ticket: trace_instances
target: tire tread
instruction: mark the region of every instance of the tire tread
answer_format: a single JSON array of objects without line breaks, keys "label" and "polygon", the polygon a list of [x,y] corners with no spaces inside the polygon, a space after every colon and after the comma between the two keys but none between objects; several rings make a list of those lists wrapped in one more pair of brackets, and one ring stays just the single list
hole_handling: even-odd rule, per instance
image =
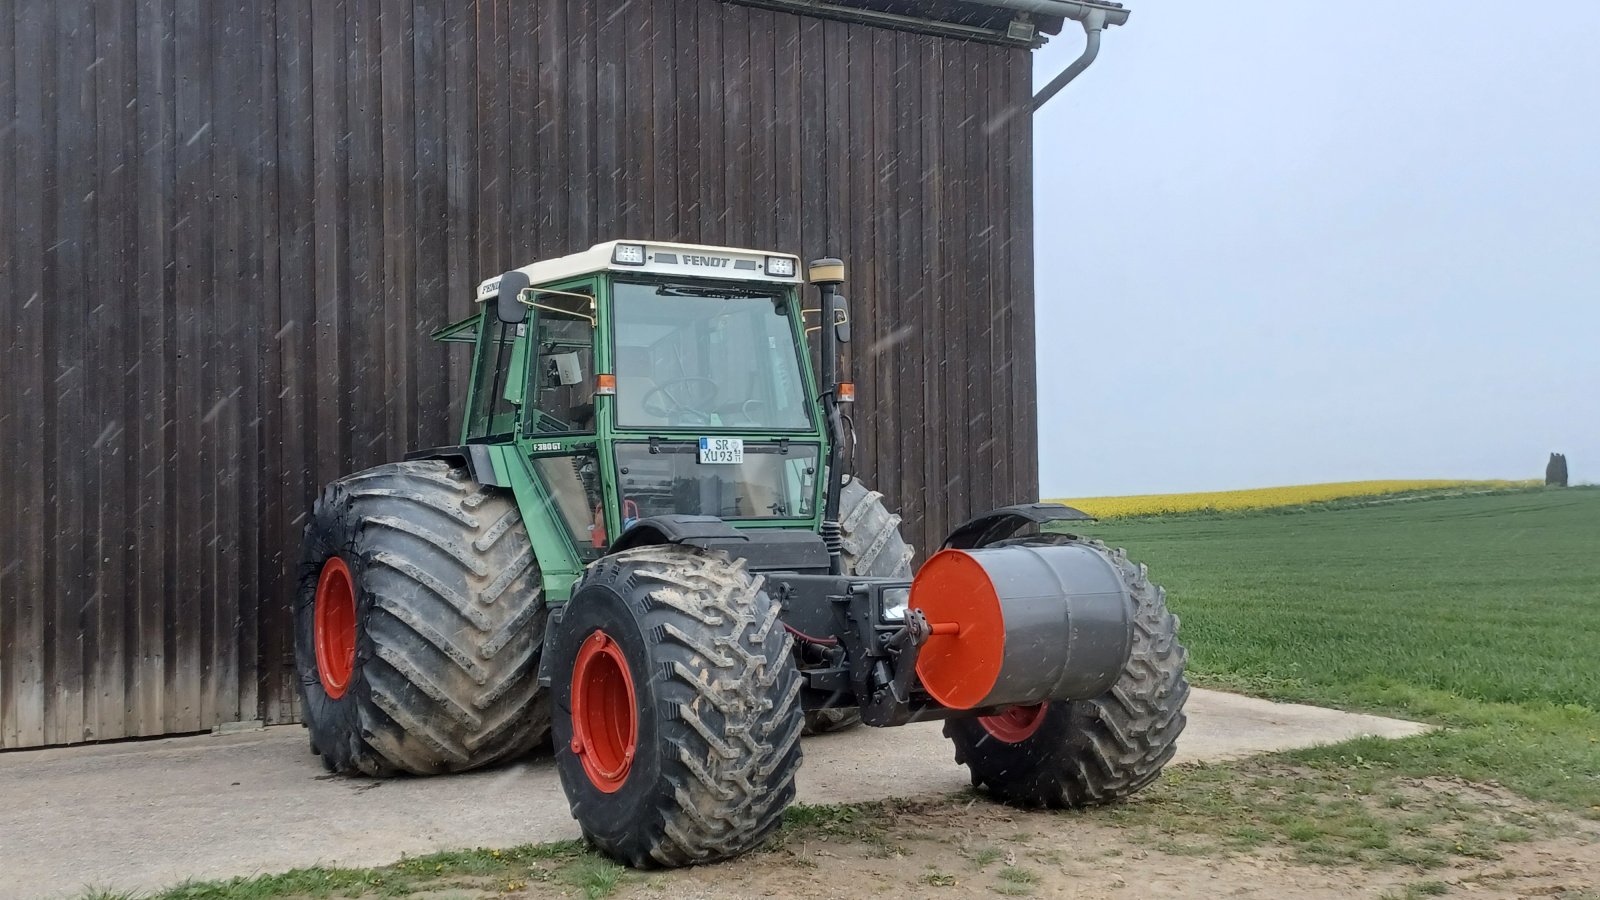
[{"label": "tire tread", "polygon": [[[349,749],[323,755],[338,772],[439,774],[476,768],[522,754],[548,734],[548,706],[537,687],[536,672],[547,617],[538,570],[517,504],[507,491],[476,484],[465,470],[434,459],[386,464],[345,477],[325,490],[307,527],[306,575],[301,592],[321,565],[330,528],[353,532],[344,551],[355,559],[359,593],[368,598],[356,660],[366,689],[351,689],[357,706],[354,721],[338,726],[352,732],[333,742]],[[320,692],[314,658],[300,661],[304,693]],[[323,706],[306,698],[308,720]],[[300,614],[309,615],[310,602],[302,600]]]}]

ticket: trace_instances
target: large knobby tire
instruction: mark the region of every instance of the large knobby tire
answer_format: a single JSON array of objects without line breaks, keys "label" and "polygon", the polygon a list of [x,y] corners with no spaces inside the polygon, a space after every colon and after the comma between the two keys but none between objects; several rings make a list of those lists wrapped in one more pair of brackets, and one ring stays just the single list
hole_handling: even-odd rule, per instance
[{"label": "large knobby tire", "polygon": [[[909,580],[912,576],[913,548],[906,543],[899,530],[900,516],[889,512],[880,493],[869,489],[856,478],[846,475],[840,494],[840,519],[844,567],[846,575],[902,578]],[[821,734],[853,728],[861,723],[859,712],[855,707],[814,710],[806,713],[805,735]]]},{"label": "large knobby tire", "polygon": [[549,734],[548,700],[536,681],[547,616],[538,569],[517,505],[508,493],[475,483],[465,471],[438,460],[382,465],[344,478],[326,487],[305,530],[296,617],[296,656],[305,720],[314,749],[331,771],[379,776],[463,771],[521,755]]},{"label": "large knobby tire", "polygon": [[1089,547],[1114,562],[1135,601],[1132,651],[1116,682],[1105,694],[1090,700],[1048,703],[1038,707],[1014,708],[994,717],[947,719],[944,732],[954,742],[956,762],[969,766],[972,783],[1007,803],[1028,807],[1080,807],[1108,803],[1127,797],[1153,781],[1173,755],[1186,721],[1184,706],[1190,690],[1184,675],[1187,651],[1177,640],[1178,618],[1166,608],[1164,589],[1149,580],[1145,566],[1129,561],[1122,550],[1064,535],[1043,535],[1000,543],[1075,543]]},{"label": "large knobby tire", "polygon": [[726,859],[751,849],[772,832],[795,793],[794,779],[801,762],[800,676],[793,662],[791,640],[778,618],[778,605],[764,592],[762,579],[725,554],[678,546],[653,546],[623,551],[592,564],[566,605],[551,648],[555,746],[559,772],[572,811],[589,843],[606,855],[633,867],[677,867]]}]

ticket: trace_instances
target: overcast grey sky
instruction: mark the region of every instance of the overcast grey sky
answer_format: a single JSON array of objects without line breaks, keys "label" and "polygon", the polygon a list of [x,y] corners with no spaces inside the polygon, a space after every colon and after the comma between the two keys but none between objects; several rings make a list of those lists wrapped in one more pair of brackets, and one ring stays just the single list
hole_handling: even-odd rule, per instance
[{"label": "overcast grey sky", "polygon": [[[1549,450],[1566,452],[1576,478],[1600,482],[1600,2],[1407,2],[1360,5],[1313,2],[1131,0],[1131,23],[1107,33],[1099,61],[1036,116],[1036,217],[1042,490],[1047,497],[1212,489],[1389,477],[1541,477]],[[1035,55],[1040,85],[1079,54],[1082,34],[1069,31]]]}]

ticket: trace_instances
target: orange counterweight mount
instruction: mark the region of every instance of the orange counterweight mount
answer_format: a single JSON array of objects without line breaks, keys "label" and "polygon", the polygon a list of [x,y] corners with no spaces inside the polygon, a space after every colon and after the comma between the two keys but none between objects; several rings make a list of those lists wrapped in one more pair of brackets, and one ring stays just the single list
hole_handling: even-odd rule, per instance
[{"label": "orange counterweight mount", "polygon": [[928,622],[928,636],[916,658],[916,673],[925,691],[942,705],[955,709],[978,709],[1055,700],[1084,699],[1102,694],[1116,679],[1131,650],[1134,600],[1117,569],[1106,557],[1082,545],[1015,545],[972,550],[946,549],[932,556],[915,575],[908,604]]}]

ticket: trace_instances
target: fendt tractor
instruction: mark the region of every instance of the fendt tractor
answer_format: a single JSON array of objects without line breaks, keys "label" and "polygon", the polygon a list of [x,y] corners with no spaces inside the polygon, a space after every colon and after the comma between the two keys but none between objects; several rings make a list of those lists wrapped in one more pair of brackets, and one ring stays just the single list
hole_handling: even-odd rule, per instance
[{"label": "fendt tractor", "polygon": [[[938,719],[975,784],[1011,804],[1062,808],[1115,801],[1150,783],[1170,758],[1185,721],[1185,655],[1161,589],[1121,552],[1061,531],[1086,515],[1059,504],[1025,503],[983,514],[957,527],[913,576],[912,553],[880,496],[845,471],[846,416],[855,389],[837,376],[840,345],[850,339],[840,260],[817,260],[808,269],[821,303],[805,310],[799,258],[784,253],[622,240],[507,272],[478,286],[478,313],[433,335],[474,345],[471,385],[459,446],[426,450],[328,484],[306,529],[295,648],[312,748],[331,771],[379,776],[455,772],[513,758],[549,740],[572,813],[593,847],[633,867],[683,866],[729,858],[763,841],[794,797],[802,733]],[[807,333],[818,335],[820,372],[814,374]]]}]

